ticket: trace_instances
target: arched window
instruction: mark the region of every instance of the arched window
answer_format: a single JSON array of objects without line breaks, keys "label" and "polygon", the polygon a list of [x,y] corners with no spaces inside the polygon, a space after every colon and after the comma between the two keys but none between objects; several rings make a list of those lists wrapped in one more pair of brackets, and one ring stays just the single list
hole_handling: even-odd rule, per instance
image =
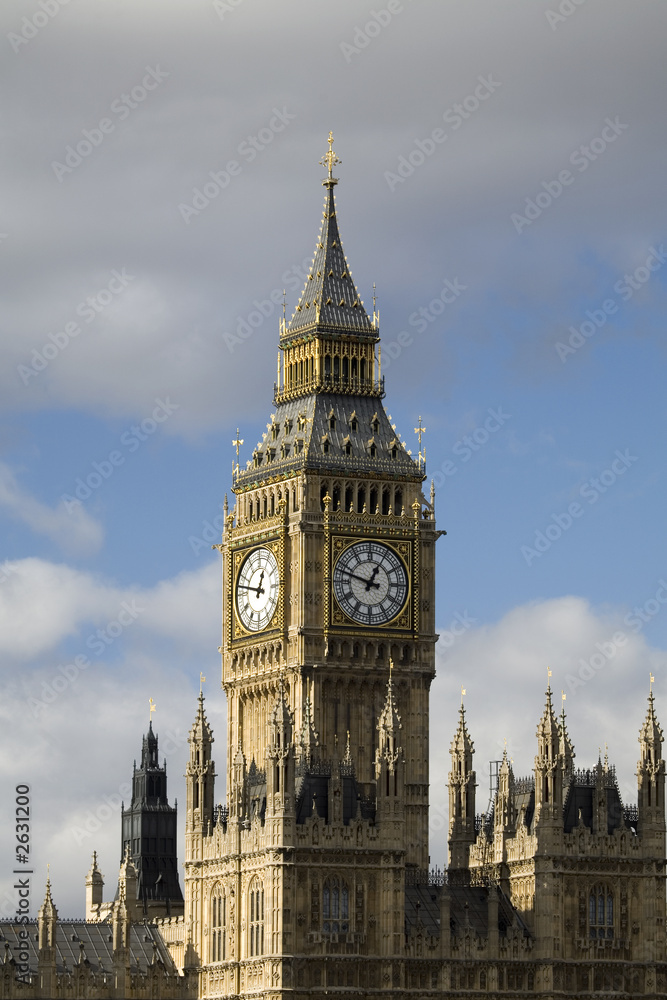
[{"label": "arched window", "polygon": [[253,879],[249,888],[248,901],[249,956],[263,955],[264,951],[264,888],[259,879]]},{"label": "arched window", "polygon": [[225,935],[226,921],[226,900],[223,888],[217,885],[213,891],[211,899],[211,914],[210,918],[211,930],[210,947],[211,951],[210,962],[220,962],[226,960],[226,939]]},{"label": "arched window", "polygon": [[324,934],[332,934],[347,933],[349,929],[349,890],[347,884],[336,876],[326,880],[323,887],[322,904],[322,929]]},{"label": "arched window", "polygon": [[612,892],[607,886],[597,886],[591,890],[589,897],[589,938],[613,938],[614,909]]}]

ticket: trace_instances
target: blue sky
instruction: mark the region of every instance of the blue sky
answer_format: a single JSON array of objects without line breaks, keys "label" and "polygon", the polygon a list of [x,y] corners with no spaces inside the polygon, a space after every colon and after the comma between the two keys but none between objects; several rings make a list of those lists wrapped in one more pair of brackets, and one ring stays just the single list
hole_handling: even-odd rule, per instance
[{"label": "blue sky", "polygon": [[[91,851],[97,848],[111,894],[120,858],[119,808],[154,697],[173,798],[183,801],[186,742],[202,670],[219,774],[224,772],[224,700],[219,687],[219,557],[210,549],[229,482],[237,426],[245,462],[271,414],[282,288],[291,314],[315,246],[323,200],[321,157],[331,128],[339,157],[338,218],[352,274],[368,309],[377,287],[388,412],[415,453],[417,417],[424,419],[428,479],[435,477],[438,524],[449,533],[438,542],[438,673],[432,699],[432,862],[445,861],[448,752],[463,684],[478,773],[480,810],[485,807],[488,767],[507,739],[519,773],[529,772],[549,664],[555,692],[567,692],[568,723],[582,767],[608,742],[624,800],[634,801],[634,760],[651,670],[663,721],[667,647],[667,565],[664,535],[666,227],[664,192],[664,4],[644,3],[640,20],[624,2],[587,0],[567,14],[544,0],[405,2],[388,7],[356,3],[275,5],[266,0],[68,4],[54,9],[6,0],[0,13],[3,91],[11,96],[3,123],[5,192],[0,222],[4,310],[0,319],[0,446],[2,780],[6,858],[12,856],[11,797],[16,783],[30,782],[33,797],[34,913],[50,861],[56,903],[63,915],[81,915]],[[11,912],[11,871],[0,869],[2,912]]]}]

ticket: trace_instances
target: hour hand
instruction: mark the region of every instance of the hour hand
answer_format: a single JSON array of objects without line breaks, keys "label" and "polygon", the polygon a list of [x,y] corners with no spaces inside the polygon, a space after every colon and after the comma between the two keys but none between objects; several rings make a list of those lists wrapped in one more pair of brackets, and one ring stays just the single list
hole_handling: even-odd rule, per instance
[{"label": "hour hand", "polygon": [[256,594],[257,598],[265,592],[262,586],[263,579],[264,575],[264,570],[262,570],[258,584],[256,590]]},{"label": "hour hand", "polygon": [[371,577],[366,581],[366,591],[369,591],[371,587],[379,588],[379,584],[374,582],[376,576],[379,570],[379,566],[375,566],[372,573]]}]

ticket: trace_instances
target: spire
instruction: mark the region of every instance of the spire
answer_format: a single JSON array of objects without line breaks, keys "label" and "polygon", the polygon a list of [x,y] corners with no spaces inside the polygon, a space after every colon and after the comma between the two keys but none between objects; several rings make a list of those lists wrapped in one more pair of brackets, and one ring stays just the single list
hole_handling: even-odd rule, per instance
[{"label": "spire", "polygon": [[309,765],[317,755],[317,750],[319,746],[319,740],[318,735],[315,729],[312,717],[312,708],[310,695],[308,695],[305,702],[303,720],[299,736],[298,747],[299,758],[304,761]]},{"label": "spire", "polygon": [[149,723],[149,729],[147,734],[143,738],[142,747],[141,769],[159,768],[158,759],[158,740],[152,729],[152,719]]},{"label": "spire", "polygon": [[470,846],[475,842],[475,799],[476,775],[473,769],[474,746],[467,729],[463,697],[466,691],[462,687],[458,726],[450,747],[451,769],[448,777],[449,799],[449,865],[454,869],[464,869],[468,867]]},{"label": "spire", "polygon": [[564,708],[566,696],[562,691],[562,707],[559,725],[558,724],[559,736],[559,752],[563,761],[563,765],[566,781],[572,776],[574,768],[574,759],[575,761],[574,746],[567,731],[566,718]]},{"label": "spire", "polygon": [[462,700],[459,710],[459,720],[457,729],[449,751],[453,755],[461,755],[471,759],[474,752],[474,746],[467,729],[465,714],[465,708]]},{"label": "spire", "polygon": [[402,728],[401,720],[396,708],[393,691],[391,670],[392,665],[390,662],[390,673],[387,685],[387,691],[384,706],[377,725],[379,736],[379,745],[376,751],[375,768],[378,777],[384,763],[387,767],[389,772],[393,774],[397,764],[402,758],[402,749],[398,744],[399,732]]},{"label": "spire", "polygon": [[57,911],[52,898],[51,891],[50,876],[47,876],[45,897],[39,912],[40,919],[46,919],[57,920]]},{"label": "spire", "polygon": [[286,757],[292,744],[293,720],[287,699],[282,671],[279,676],[278,689],[274,705],[269,722],[269,745],[266,751],[269,757],[277,759]]},{"label": "spire", "polygon": [[539,723],[537,733],[538,737],[543,736],[553,738],[554,734],[558,734],[558,726],[553,708],[550,681],[545,694],[546,698],[544,711]]},{"label": "spire", "polygon": [[642,746],[642,758],[650,747],[660,755],[647,758],[653,763],[657,763],[661,755],[661,747],[663,740],[663,734],[655,713],[654,695],[651,689],[648,700],[648,708],[646,718],[640,730],[639,737],[639,741]]},{"label": "spire", "polygon": [[333,150],[333,135],[329,133],[329,149],[320,162],[328,167],[328,176],[322,182],[326,190],[322,224],[316,245],[313,263],[297,307],[288,325],[282,329],[281,341],[289,341],[297,335],[318,330],[329,333],[356,334],[377,341],[377,330],[365,310],[353,280],[344,254],[337,221],[334,194],[334,188],[338,181],[333,175],[333,167],[341,162]]},{"label": "spire", "polygon": [[198,709],[195,721],[190,732],[190,741],[197,740],[207,743],[212,743],[214,740],[211,729],[206,718],[204,707],[204,698],[203,693],[201,690],[198,697]]},{"label": "spire", "polygon": [[97,851],[93,852],[93,859],[91,867],[86,877],[86,919],[91,921],[99,919],[99,910],[103,900],[103,896],[104,882],[102,874],[97,864]]}]

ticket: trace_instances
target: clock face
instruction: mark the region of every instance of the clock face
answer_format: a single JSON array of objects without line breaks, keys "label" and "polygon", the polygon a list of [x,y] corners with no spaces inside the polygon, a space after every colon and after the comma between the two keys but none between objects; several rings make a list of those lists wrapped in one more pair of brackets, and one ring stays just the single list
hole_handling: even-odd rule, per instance
[{"label": "clock face", "polygon": [[387,623],[396,617],[404,606],[408,592],[408,577],[404,564],[393,549],[377,541],[361,541],[346,548],[337,561],[333,573],[333,590],[339,606],[353,621],[363,625],[379,625]]},{"label": "clock face", "polygon": [[273,552],[264,546],[253,550],[243,562],[236,582],[236,600],[238,617],[246,629],[255,632],[265,629],[272,619],[278,600],[280,586],[278,565]]}]

